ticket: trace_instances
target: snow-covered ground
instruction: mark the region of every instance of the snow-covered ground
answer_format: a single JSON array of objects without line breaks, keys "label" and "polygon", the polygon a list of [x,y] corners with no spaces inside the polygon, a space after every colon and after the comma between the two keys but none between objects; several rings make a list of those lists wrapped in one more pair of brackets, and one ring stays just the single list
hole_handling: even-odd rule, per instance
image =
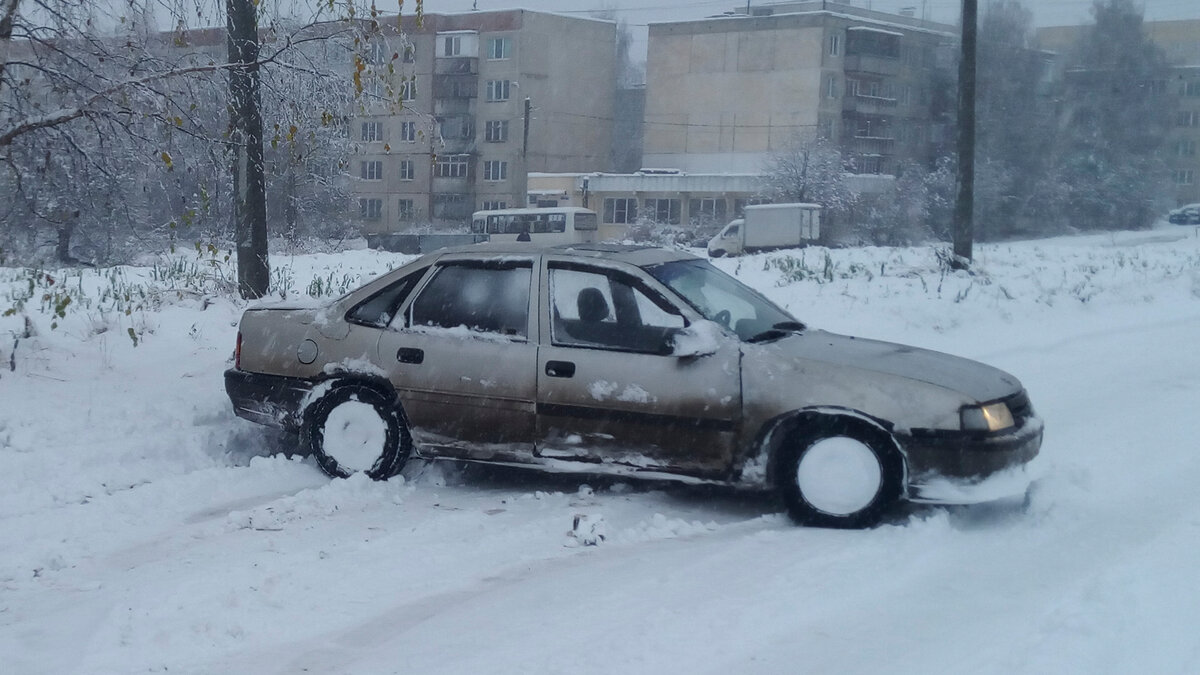
[{"label": "snow-covered ground", "polygon": [[[233,416],[222,388],[242,307],[176,266],[55,273],[53,286],[38,276],[26,308],[37,334],[12,346],[20,316],[0,318],[0,669],[7,673],[870,673],[1200,673],[1200,451],[1195,430],[1200,406],[1200,230],[1166,226],[1150,231],[978,246],[976,274],[942,273],[930,249],[812,249],[718,262],[814,326],[953,352],[1000,366],[1022,378],[1048,428],[1029,506],[1013,503],[955,508],[910,508],[874,531],[849,532],[794,528],[770,500],[707,488],[617,482],[414,462],[393,481],[327,480],[311,461],[275,454],[282,440]],[[402,264],[404,256],[356,251],[273,259],[301,296],[314,278],[335,286]],[[0,312],[29,293],[30,272],[0,268]],[[567,534],[577,516],[607,536],[592,547]],[[65,285],[74,290],[70,306],[52,294]],[[174,284],[180,291],[141,295]]]}]

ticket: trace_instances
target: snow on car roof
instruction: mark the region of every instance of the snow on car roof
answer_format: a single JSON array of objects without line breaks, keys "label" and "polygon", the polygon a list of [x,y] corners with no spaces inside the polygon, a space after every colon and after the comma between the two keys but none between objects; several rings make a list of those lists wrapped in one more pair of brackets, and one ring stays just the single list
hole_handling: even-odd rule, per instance
[{"label": "snow on car roof", "polygon": [[542,245],[532,242],[485,242],[439,250],[431,255],[438,256],[452,255],[456,257],[464,255],[481,255],[485,257],[528,256],[550,253],[557,255],[610,259],[618,260],[640,266],[650,265],[676,260],[696,258],[693,254],[680,250],[661,248],[652,246],[631,244],[585,243]]}]

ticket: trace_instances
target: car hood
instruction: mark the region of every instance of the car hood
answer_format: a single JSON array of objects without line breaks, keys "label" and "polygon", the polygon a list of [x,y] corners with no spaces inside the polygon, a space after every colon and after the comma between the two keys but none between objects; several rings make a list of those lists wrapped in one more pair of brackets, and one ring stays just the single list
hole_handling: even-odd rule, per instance
[{"label": "car hood", "polygon": [[854,337],[818,330],[809,330],[772,343],[781,356],[882,373],[924,383],[957,392],[981,402],[1000,399],[1018,392],[1023,388],[1019,380],[1007,372],[972,360],[943,353],[900,344]]}]

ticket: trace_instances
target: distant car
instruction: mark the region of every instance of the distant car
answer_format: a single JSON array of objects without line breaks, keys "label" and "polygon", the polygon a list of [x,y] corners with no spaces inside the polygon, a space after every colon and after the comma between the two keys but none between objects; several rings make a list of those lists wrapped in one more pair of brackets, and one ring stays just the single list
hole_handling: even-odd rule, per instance
[{"label": "distant car", "polygon": [[336,478],[360,472],[379,480],[396,474],[411,455],[571,471],[679,479],[774,490],[797,523],[833,527],[863,527],[875,524],[900,500],[960,503],[997,499],[1003,487],[1019,492],[1027,485],[1013,478],[1039,451],[1043,429],[1020,382],[1006,372],[946,354],[810,329],[756,292],[703,260],[682,252],[645,247],[580,244],[551,247],[509,243],[474,245],[430,254],[394,270],[320,309],[265,307],[246,310],[240,322],[234,367],[225,373],[226,390],[239,417],[296,431],[321,468]]},{"label": "distant car", "polygon": [[1200,202],[1193,204],[1188,204],[1172,210],[1168,213],[1168,221],[1173,224],[1187,225],[1188,224],[1200,224]]}]

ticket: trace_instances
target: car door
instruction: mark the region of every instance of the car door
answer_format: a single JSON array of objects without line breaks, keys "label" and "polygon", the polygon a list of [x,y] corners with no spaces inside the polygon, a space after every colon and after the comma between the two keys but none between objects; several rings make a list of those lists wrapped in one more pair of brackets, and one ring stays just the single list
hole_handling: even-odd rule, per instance
[{"label": "car door", "polygon": [[537,372],[537,452],[543,458],[624,464],[641,468],[669,470],[699,475],[718,475],[729,467],[733,453],[741,403],[738,344],[733,339],[722,340],[712,355],[680,357],[670,354],[670,337],[686,326],[685,314],[656,283],[632,267],[625,269],[551,259],[545,269],[542,336]]},{"label": "car door", "polygon": [[537,346],[530,339],[533,259],[490,261],[469,259],[441,260],[379,340],[379,357],[401,398],[415,439],[420,445],[438,448],[439,454],[478,459],[527,459],[532,456],[535,408]]}]

